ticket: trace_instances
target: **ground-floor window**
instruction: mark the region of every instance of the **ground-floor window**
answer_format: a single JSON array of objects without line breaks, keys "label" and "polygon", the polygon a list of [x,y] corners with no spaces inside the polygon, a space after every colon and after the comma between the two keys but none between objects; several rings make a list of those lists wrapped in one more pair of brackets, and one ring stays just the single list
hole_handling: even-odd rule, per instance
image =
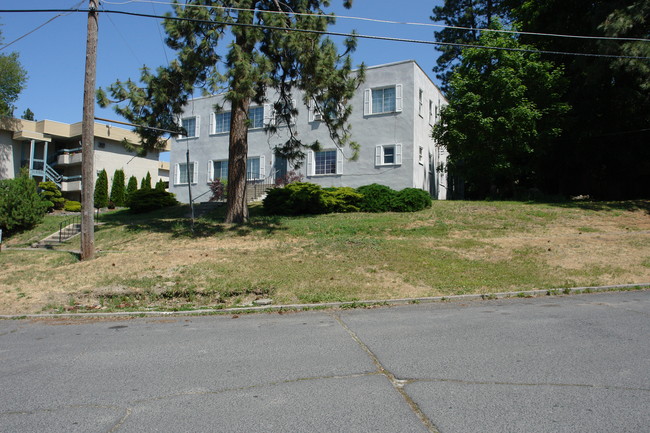
[{"label": "ground-floor window", "polygon": [[400,165],[402,162],[402,144],[390,144],[388,145],[380,145],[376,146],[376,160],[375,162],[377,166],[388,165]]},{"label": "ground-floor window", "polygon": [[334,174],[338,173],[336,169],[337,159],[336,150],[324,150],[326,151],[314,152],[315,168],[314,173],[317,175]]},{"label": "ground-floor window", "polygon": [[189,174],[188,171],[188,163],[180,163],[176,164],[175,183],[178,184],[187,184],[189,179],[189,183],[196,184],[197,174],[197,169],[198,167],[197,162],[189,162]]},{"label": "ground-floor window", "polygon": [[[264,165],[264,156],[252,157],[247,159],[246,174],[247,180],[256,180],[264,178],[265,174]],[[228,160],[211,160],[208,165],[208,182],[212,181],[216,179],[221,179],[228,180]]]}]

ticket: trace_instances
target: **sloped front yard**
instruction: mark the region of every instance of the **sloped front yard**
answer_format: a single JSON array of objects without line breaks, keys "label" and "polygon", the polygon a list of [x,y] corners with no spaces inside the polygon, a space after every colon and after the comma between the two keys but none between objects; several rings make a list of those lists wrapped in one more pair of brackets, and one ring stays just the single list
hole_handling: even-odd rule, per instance
[{"label": "sloped front yard", "polygon": [[[240,226],[223,225],[219,213],[199,219],[191,232],[186,206],[135,217],[121,210],[106,216],[96,232],[97,259],[80,263],[72,252],[6,249],[27,244],[38,233],[27,233],[6,242],[0,256],[0,314],[15,314],[66,311],[95,311],[134,310],[147,308],[182,309],[244,305],[261,298],[271,298],[274,304],[364,300],[558,288],[593,285],[650,283],[650,201],[610,203],[531,204],[506,202],[434,202],[432,209],[412,214],[341,214],[296,218],[253,216],[251,224]],[[78,238],[60,248],[78,249]]]}]

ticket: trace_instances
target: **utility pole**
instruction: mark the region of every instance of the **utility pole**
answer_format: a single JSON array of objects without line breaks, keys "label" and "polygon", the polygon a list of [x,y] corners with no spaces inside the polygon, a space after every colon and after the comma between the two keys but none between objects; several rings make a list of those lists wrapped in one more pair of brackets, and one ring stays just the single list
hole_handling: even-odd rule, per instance
[{"label": "utility pole", "polygon": [[94,242],[94,181],[95,177],[94,168],[94,114],[96,71],[97,39],[98,31],[97,0],[89,0],[89,7],[87,33],[86,60],[84,90],[82,128],[82,207],[80,260],[89,260],[93,258],[95,253]]}]

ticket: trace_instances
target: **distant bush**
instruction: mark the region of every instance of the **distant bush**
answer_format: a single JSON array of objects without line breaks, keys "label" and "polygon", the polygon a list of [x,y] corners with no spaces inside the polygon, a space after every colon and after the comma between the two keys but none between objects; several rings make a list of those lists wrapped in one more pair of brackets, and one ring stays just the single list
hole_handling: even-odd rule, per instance
[{"label": "distant bush", "polygon": [[41,197],[46,201],[48,206],[47,211],[50,212],[55,209],[59,210],[63,208],[65,201],[59,188],[54,182],[50,181],[40,182],[38,185],[40,192]]},{"label": "distant bush", "polygon": [[116,169],[114,173],[112,183],[110,195],[109,202],[113,202],[114,206],[123,207],[126,201],[125,176],[124,171],[120,169]]},{"label": "distant bush", "polygon": [[27,171],[23,170],[18,178],[12,179],[0,180],[0,228],[8,235],[32,228],[41,222],[48,207],[48,205],[37,192],[37,184],[29,175]]},{"label": "distant bush", "polygon": [[77,201],[69,200],[67,201],[66,201],[64,206],[64,210],[70,212],[81,212],[81,203]]},{"label": "distant bush", "polygon": [[354,212],[359,212],[360,208],[360,204],[363,198],[364,197],[353,188],[349,187],[341,187],[337,188],[328,188],[324,189],[324,199],[327,212],[341,213]]},{"label": "distant bush", "polygon": [[148,212],[154,210],[179,204],[172,193],[167,192],[154,189],[148,189],[141,189],[133,193],[129,198],[127,204],[131,212],[138,213]]},{"label": "distant bush", "polygon": [[396,191],[386,186],[377,184],[376,183],[357,188],[357,192],[361,194],[363,197],[360,204],[360,210],[364,212],[385,212],[393,210],[394,201],[396,196]]},{"label": "distant bush", "polygon": [[406,188],[396,193],[393,203],[393,210],[397,212],[415,212],[432,206],[432,200],[429,193],[420,189],[414,188]]},{"label": "distant bush", "polygon": [[107,206],[109,201],[108,192],[108,177],[105,169],[102,169],[99,174],[95,184],[94,197],[94,207],[99,209]]},{"label": "distant bush", "polygon": [[209,183],[209,187],[212,194],[209,201],[219,201],[224,200],[227,196],[227,180],[218,178]]},{"label": "distant bush", "polygon": [[138,190],[138,184],[137,179],[135,176],[131,176],[129,179],[126,191],[126,201],[128,201],[129,197],[136,191]]}]

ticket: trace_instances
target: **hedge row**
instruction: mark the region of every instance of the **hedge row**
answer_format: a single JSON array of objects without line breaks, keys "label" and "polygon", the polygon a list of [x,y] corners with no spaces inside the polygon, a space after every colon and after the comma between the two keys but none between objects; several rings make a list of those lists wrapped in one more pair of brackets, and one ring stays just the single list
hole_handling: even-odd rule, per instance
[{"label": "hedge row", "polygon": [[360,187],[356,189],[348,187],[330,188],[323,188],[316,184],[301,182],[295,182],[284,187],[270,190],[263,202],[265,213],[279,215],[296,215],[353,212],[386,212],[390,211],[401,212],[415,212],[431,206],[432,202],[431,198],[427,192],[414,188],[407,188],[400,191],[396,191],[386,186],[375,184]]}]

